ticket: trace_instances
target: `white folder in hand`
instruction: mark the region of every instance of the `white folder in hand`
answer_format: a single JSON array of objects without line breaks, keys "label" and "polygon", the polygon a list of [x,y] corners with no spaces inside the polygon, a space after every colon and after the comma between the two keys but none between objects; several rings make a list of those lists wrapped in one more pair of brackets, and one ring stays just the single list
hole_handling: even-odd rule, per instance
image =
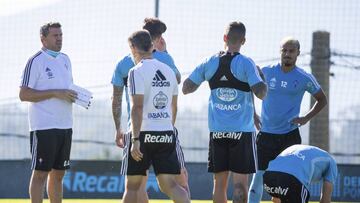
[{"label": "white folder in hand", "polygon": [[93,98],[92,93],[88,90],[79,86],[75,85],[76,84],[71,84],[69,88],[70,89],[76,92],[77,92],[77,99],[75,100],[75,104],[79,105],[87,109],[89,108],[91,103],[91,99]]}]

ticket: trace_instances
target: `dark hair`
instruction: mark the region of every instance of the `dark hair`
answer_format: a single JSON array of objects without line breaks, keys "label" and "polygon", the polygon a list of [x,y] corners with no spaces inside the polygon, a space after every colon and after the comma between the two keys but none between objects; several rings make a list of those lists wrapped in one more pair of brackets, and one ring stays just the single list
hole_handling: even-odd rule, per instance
[{"label": "dark hair", "polygon": [[152,46],[152,42],[151,37],[148,31],[146,30],[141,30],[133,33],[128,39],[129,43],[133,46],[140,50],[141,51],[148,52]]},{"label": "dark hair", "polygon": [[231,22],[227,27],[225,33],[227,35],[227,39],[229,44],[233,44],[237,42],[239,40],[245,37],[246,31],[245,25],[241,22]]},{"label": "dark hair", "polygon": [[46,37],[49,33],[50,28],[61,28],[61,24],[58,22],[50,22],[48,23],[47,23],[41,26],[40,29],[40,35]]},{"label": "dark hair", "polygon": [[167,29],[166,25],[162,21],[157,18],[145,18],[144,20],[144,24],[142,28],[148,31],[149,31],[150,35],[151,35],[152,39],[155,39],[162,35],[166,30]]},{"label": "dark hair", "polygon": [[299,51],[300,49],[300,44],[298,40],[290,36],[283,38],[281,42],[281,47],[288,43],[291,43],[295,45],[298,49]]}]

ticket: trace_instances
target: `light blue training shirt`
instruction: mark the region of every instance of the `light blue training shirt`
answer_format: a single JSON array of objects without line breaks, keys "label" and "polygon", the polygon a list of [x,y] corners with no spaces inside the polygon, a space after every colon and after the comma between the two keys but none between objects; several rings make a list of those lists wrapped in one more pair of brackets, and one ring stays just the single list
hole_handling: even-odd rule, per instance
[{"label": "light blue training shirt", "polygon": [[[252,92],[246,92],[231,88],[217,88],[212,90],[209,98],[208,113],[208,124],[210,132],[255,132],[253,116],[254,110],[252,96]],[[262,81],[258,71],[252,59],[240,54],[239,54],[232,59],[230,67],[232,73],[238,80],[249,83],[250,87]],[[189,77],[191,81],[198,85],[205,81],[209,81],[215,74],[219,66],[219,55],[217,54],[208,58],[202,63],[196,67]]]},{"label": "light blue training shirt", "polygon": [[306,145],[294,145],[289,147],[277,156],[274,160],[270,161],[269,166],[265,171],[277,171],[287,173],[292,175],[298,179],[308,190],[311,183],[325,180],[332,183],[334,185],[337,175],[337,166],[335,161],[333,157],[327,152],[317,147]]},{"label": "light blue training shirt", "polygon": [[298,127],[290,122],[293,118],[295,118],[299,116],[302,99],[305,91],[313,95],[320,91],[321,87],[314,77],[314,76],[300,68],[296,67],[291,71],[286,73],[281,70],[281,64],[276,64],[278,65],[264,67],[262,70],[264,74],[268,89],[267,95],[264,99],[262,103],[261,119],[262,123],[261,131],[264,132],[276,134],[284,134],[289,132]]}]

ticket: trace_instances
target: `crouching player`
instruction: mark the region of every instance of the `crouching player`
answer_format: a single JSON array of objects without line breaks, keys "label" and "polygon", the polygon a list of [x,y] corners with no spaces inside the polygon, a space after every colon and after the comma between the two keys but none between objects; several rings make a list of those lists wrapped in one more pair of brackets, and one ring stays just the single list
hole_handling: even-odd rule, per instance
[{"label": "crouching player", "polygon": [[265,191],[272,196],[272,201],[276,203],[307,203],[310,197],[309,190],[310,184],[320,181],[323,182],[320,199],[320,203],[331,203],[331,196],[337,173],[337,166],[335,161],[328,152],[325,151],[313,146],[303,145],[293,145],[284,150],[281,154],[277,156],[274,160],[270,161],[269,166],[266,170],[263,177],[264,182],[263,183]]}]

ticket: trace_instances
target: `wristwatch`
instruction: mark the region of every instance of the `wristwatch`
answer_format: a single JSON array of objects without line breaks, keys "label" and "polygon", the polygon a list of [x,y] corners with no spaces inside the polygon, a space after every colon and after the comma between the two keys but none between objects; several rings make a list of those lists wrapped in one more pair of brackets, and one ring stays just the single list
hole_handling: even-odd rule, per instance
[{"label": "wristwatch", "polygon": [[139,137],[131,137],[131,143],[133,143],[137,141],[139,141]]}]

